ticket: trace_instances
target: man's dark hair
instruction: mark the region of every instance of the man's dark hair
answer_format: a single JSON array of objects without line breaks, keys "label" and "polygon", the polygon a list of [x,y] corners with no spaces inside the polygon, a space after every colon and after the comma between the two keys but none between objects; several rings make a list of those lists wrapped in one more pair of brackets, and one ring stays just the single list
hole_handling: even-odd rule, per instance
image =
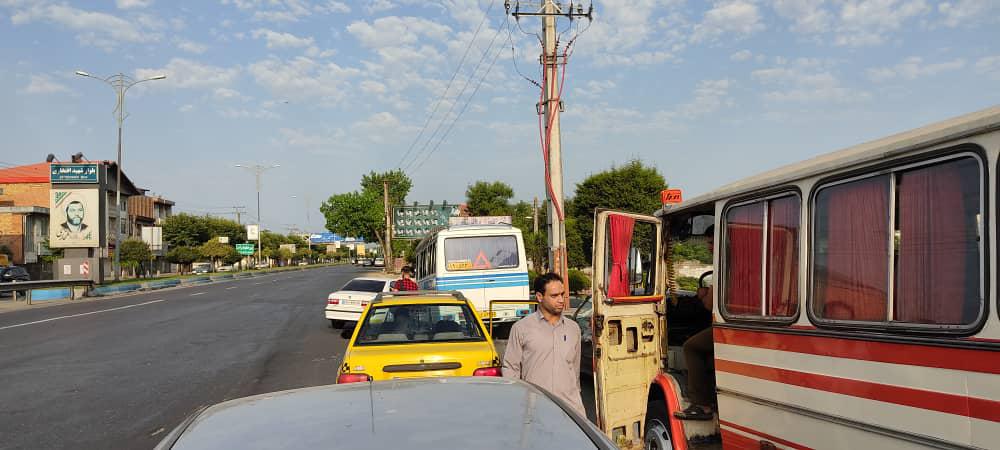
[{"label": "man's dark hair", "polygon": [[546,291],[546,287],[550,282],[555,281],[564,282],[561,276],[553,272],[550,272],[545,274],[537,276],[534,281],[533,288],[534,292],[543,294],[544,295]]},{"label": "man's dark hair", "polygon": [[68,211],[69,207],[73,204],[78,204],[82,207],[84,206],[82,202],[78,200],[73,200],[68,203],[66,207],[66,211]]},{"label": "man's dark hair", "polygon": [[407,265],[402,267],[401,272],[402,274],[406,274],[413,275],[414,273],[414,271],[412,267]]}]

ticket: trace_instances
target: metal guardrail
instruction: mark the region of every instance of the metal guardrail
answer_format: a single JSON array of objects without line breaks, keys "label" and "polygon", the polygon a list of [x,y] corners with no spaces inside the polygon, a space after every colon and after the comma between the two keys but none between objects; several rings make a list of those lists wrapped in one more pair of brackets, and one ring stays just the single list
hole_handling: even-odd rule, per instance
[{"label": "metal guardrail", "polygon": [[18,292],[25,292],[26,304],[31,305],[31,291],[35,289],[58,288],[69,288],[71,300],[75,298],[75,287],[83,286],[88,288],[88,290],[92,288],[94,284],[93,280],[87,279],[72,279],[68,280],[46,280],[19,282],[0,283],[0,293],[5,292],[13,292],[13,300],[18,301]]}]

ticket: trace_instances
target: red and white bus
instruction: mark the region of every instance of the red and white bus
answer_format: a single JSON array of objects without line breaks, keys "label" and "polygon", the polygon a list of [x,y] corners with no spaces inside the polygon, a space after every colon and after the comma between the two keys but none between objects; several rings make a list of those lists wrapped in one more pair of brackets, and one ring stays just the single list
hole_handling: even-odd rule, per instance
[{"label": "red and white bus", "polygon": [[[648,216],[600,210],[596,216],[594,248],[593,363],[598,423],[622,447],[685,449],[699,440],[720,440],[724,449],[805,449],[1000,448],[1000,305],[997,300],[997,232],[1000,159],[1000,106],[796,163],[735,183]],[[685,421],[672,414],[686,407],[683,342],[708,325],[713,328],[717,413],[712,421]],[[703,233],[711,225],[714,234],[712,315],[702,308],[692,292],[676,290],[669,250],[674,243]]]}]

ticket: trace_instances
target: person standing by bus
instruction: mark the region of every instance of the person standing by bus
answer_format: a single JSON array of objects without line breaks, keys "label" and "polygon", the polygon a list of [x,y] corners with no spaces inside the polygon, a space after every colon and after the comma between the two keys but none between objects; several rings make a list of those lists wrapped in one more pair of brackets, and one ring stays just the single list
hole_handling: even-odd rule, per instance
[{"label": "person standing by bus", "polygon": [[419,290],[419,285],[412,279],[413,273],[413,268],[409,266],[404,266],[401,270],[401,278],[391,283],[391,291],[415,291]]},{"label": "person standing by bus", "polygon": [[577,323],[564,317],[563,312],[567,303],[566,291],[562,278],[553,272],[536,277],[533,286],[538,307],[536,312],[521,319],[512,326],[503,359],[502,372],[503,377],[524,380],[546,390],[567,403],[582,416],[587,417],[583,404],[580,384],[581,332]]}]

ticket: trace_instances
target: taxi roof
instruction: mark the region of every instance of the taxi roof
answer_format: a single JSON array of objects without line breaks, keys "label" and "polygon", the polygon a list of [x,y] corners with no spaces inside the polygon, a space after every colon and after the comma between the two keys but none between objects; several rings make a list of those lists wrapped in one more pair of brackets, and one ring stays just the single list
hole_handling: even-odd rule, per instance
[{"label": "taxi roof", "polygon": [[458,291],[428,291],[409,291],[387,292],[379,293],[371,303],[375,304],[464,304],[468,303],[467,299]]}]

